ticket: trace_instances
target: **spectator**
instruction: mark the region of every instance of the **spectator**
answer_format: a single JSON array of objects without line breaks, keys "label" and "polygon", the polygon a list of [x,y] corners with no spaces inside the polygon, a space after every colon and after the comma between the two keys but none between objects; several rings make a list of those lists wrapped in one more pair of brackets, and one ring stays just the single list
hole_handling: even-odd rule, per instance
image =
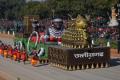
[{"label": "spectator", "polygon": [[118,46],[118,53],[120,53],[120,36],[118,39],[118,44],[117,42]]}]

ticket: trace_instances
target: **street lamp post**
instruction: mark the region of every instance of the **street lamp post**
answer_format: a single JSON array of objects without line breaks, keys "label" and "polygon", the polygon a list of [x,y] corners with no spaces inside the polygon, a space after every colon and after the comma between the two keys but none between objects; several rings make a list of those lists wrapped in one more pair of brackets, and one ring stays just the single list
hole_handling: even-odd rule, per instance
[{"label": "street lamp post", "polygon": [[52,9],[52,16],[54,19],[54,15],[55,11],[56,10]]}]

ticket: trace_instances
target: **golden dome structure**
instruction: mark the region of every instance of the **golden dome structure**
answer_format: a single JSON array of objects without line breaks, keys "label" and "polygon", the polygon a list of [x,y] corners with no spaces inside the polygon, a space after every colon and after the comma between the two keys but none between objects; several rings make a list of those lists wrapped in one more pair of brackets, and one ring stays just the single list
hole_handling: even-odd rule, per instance
[{"label": "golden dome structure", "polygon": [[78,17],[72,20],[68,23],[68,27],[65,31],[62,37],[62,45],[63,47],[72,48],[86,48],[84,47],[88,46],[88,42],[87,41],[88,35],[86,30],[87,28],[87,20],[81,16],[76,16]]}]

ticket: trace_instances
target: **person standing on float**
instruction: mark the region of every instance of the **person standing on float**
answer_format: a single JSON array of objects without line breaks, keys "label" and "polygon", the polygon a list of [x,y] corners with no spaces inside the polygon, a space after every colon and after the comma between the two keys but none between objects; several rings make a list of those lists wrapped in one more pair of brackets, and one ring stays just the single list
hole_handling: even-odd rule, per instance
[{"label": "person standing on float", "polygon": [[46,31],[45,34],[45,36],[47,36],[46,40],[49,42],[58,42],[58,44],[59,44],[58,40],[59,41],[61,42],[61,38],[64,31],[64,29],[63,20],[59,18],[55,18],[57,19],[53,19],[52,24]]},{"label": "person standing on float", "polygon": [[[64,31],[64,27],[65,28],[63,24],[63,20],[59,18],[54,19],[52,20],[52,24],[49,28],[45,30],[45,33],[41,40],[42,40],[42,42],[46,42],[44,43],[51,42],[52,43],[53,42],[57,42],[59,46],[60,45],[61,45],[62,40],[61,36],[62,37]],[[37,53],[38,57],[41,57],[45,52],[45,50],[42,46],[40,51],[38,51],[38,55]],[[44,38],[44,41],[43,40]]]}]

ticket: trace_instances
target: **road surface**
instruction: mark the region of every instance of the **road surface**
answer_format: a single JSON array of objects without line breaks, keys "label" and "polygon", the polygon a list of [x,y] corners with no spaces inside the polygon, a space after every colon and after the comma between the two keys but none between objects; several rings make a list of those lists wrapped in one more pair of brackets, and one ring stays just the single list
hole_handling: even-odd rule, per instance
[{"label": "road surface", "polygon": [[54,67],[52,67],[49,65],[39,65],[39,67],[33,67],[28,63],[24,65],[23,63],[19,63],[14,61],[9,60],[11,59],[3,60],[5,59],[0,59],[0,75],[2,74],[3,77],[7,80],[17,80],[17,78],[20,78],[20,80],[120,80],[120,59],[115,59],[111,60],[112,66],[108,68],[92,69],[83,70],[69,71],[62,70]]}]

